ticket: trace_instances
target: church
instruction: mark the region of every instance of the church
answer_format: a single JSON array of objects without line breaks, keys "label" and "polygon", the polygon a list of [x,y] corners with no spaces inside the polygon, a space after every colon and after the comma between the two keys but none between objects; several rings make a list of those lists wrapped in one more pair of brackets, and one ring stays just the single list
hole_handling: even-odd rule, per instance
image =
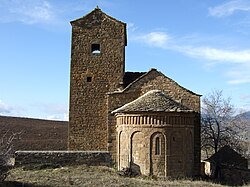
[{"label": "church", "polygon": [[146,72],[125,72],[125,48],[127,44],[126,24],[104,13],[101,9],[97,7],[90,13],[82,17],[71,22],[72,28],[71,60],[70,81],[70,95],[68,145],[68,150],[83,151],[108,151],[112,156],[113,162],[119,170],[126,168],[130,168],[135,172],[143,175],[166,176],[181,176],[186,177],[199,175],[200,171],[200,99],[201,95],[195,93],[183,87],[176,82],[159,71],[153,68]]}]

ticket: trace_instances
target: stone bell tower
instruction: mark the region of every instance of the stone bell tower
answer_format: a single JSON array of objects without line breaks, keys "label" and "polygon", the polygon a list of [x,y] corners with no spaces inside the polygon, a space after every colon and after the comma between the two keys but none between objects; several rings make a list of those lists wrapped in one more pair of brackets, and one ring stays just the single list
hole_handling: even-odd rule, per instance
[{"label": "stone bell tower", "polygon": [[118,90],[123,80],[125,65],[126,28],[126,24],[109,16],[104,13],[98,7],[85,16],[71,22],[72,28],[71,64],[70,81],[70,98],[69,121],[69,137],[68,146],[69,150],[97,150],[102,151],[107,150],[107,146],[108,142],[107,138],[108,128],[107,115],[108,117],[107,98],[107,93]]}]

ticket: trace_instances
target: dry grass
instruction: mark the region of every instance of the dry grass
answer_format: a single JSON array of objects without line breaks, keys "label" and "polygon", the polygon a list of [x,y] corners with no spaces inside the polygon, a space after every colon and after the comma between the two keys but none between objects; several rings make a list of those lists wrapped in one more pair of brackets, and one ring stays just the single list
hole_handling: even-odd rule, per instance
[{"label": "dry grass", "polygon": [[25,168],[16,168],[11,171],[9,176],[8,176],[4,185],[7,186],[15,185],[26,186],[56,186],[60,187],[67,186],[107,186],[111,187],[122,186],[141,187],[164,186],[171,186],[180,187],[184,186],[195,187],[199,186],[216,187],[222,187],[222,185],[209,182],[202,181],[182,180],[174,180],[158,179],[154,179],[150,177],[138,177],[132,178],[119,176],[115,169],[110,168],[101,166],[67,166],[69,167],[64,167],[52,169],[32,170],[25,170]]}]

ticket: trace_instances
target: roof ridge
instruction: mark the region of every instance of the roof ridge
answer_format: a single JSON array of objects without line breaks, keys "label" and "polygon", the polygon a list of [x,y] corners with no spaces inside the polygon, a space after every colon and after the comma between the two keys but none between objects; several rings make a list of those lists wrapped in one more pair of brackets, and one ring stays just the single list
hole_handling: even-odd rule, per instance
[{"label": "roof ridge", "polygon": [[89,15],[95,12],[95,11],[99,11],[107,17],[113,20],[114,21],[121,23],[125,25],[127,24],[123,22],[111,16],[110,16],[104,12],[99,8],[99,7],[98,5],[95,9],[79,18],[75,20],[70,21],[71,24],[78,21],[79,20],[83,19]]},{"label": "roof ridge", "polygon": [[136,82],[141,79],[145,76],[147,75],[154,70],[158,71],[156,70],[158,69],[152,68],[147,72],[146,72],[142,75],[133,81],[126,87],[122,90],[122,92],[126,91],[128,89]]},{"label": "roof ridge", "polygon": [[113,113],[126,112],[193,112],[193,110],[192,110],[178,102],[175,101],[160,90],[151,90],[134,100],[120,107],[113,111],[111,112]]},{"label": "roof ridge", "polygon": [[198,96],[203,96],[201,95],[196,93],[182,86],[177,82],[171,78],[167,76],[160,71],[157,70],[160,74],[167,78],[174,83],[183,89],[190,93]]}]

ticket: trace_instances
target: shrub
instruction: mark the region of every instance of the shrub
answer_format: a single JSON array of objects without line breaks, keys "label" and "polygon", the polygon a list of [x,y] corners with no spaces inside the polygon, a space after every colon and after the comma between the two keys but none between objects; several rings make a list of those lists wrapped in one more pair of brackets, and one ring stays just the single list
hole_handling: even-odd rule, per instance
[{"label": "shrub", "polygon": [[14,140],[18,138],[19,137],[21,133],[11,133],[11,135],[8,131],[6,132],[5,132],[0,140],[0,182],[4,181],[5,179],[8,175],[8,173],[12,166],[10,163],[10,159],[13,158],[14,154]]}]

